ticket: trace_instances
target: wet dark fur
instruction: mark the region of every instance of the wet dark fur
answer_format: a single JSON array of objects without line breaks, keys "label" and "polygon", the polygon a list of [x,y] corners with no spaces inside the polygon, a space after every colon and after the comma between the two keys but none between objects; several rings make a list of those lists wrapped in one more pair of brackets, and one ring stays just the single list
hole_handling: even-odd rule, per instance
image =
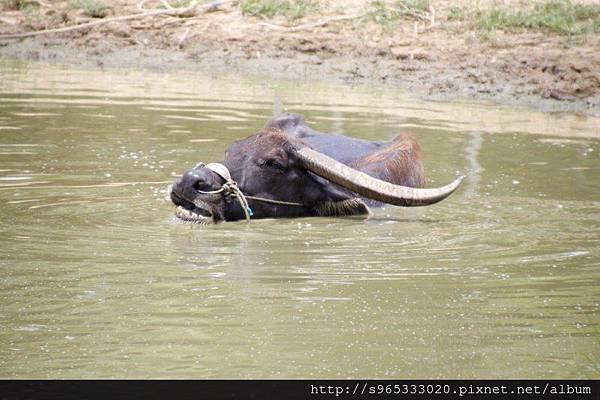
[{"label": "wet dark fur", "polygon": [[354,168],[385,181],[399,185],[419,188],[425,186],[426,182],[423,168],[420,158],[420,147],[416,141],[411,137],[405,134],[400,134],[393,139],[389,146],[366,155],[349,165]]},{"label": "wet dark fur", "polygon": [[[316,132],[306,125],[302,117],[289,114],[284,114],[269,121],[261,131],[244,139],[237,140],[229,146],[222,161],[245,195],[284,201],[302,203],[305,207],[295,207],[271,204],[250,200],[250,205],[254,212],[254,218],[355,215],[369,213],[365,203],[354,193],[322,178],[305,169],[295,155],[295,150],[308,146],[343,163],[377,178],[396,184],[413,187],[424,187],[425,180],[418,144],[408,135],[399,135],[389,142],[370,141]],[[214,196],[199,194],[195,189],[207,191],[219,189],[224,180],[202,166],[189,171],[173,185],[173,202],[177,205],[204,204],[213,217],[214,221],[243,219],[244,215],[237,202],[216,201]],[[380,205],[372,201],[366,202],[371,205]]]}]

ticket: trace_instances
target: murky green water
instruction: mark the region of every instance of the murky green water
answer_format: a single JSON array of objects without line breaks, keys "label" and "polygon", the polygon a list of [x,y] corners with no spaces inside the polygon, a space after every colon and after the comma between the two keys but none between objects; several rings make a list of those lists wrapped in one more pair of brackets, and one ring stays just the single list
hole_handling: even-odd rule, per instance
[{"label": "murky green water", "polygon": [[[129,71],[103,72],[3,63],[0,75],[0,377],[105,378],[113,377],[234,378],[358,377],[387,378],[600,378],[600,120],[569,115],[549,115],[476,104],[426,103],[391,91],[191,74],[162,75]],[[316,129],[381,140],[401,130],[416,135],[424,150],[424,164],[432,185],[447,183],[458,173],[469,174],[462,188],[448,200],[429,208],[377,210],[371,220],[319,218],[228,223],[209,228],[175,221],[171,206],[164,200],[167,181],[198,161],[219,160],[229,142],[256,131],[271,115],[283,110],[304,114]]]}]

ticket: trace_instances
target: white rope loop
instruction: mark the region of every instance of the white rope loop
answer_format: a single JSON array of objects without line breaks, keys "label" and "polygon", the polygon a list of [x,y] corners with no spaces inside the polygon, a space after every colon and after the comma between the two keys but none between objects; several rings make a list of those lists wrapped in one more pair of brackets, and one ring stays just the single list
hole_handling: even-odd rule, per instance
[{"label": "white rope loop", "polygon": [[225,200],[229,202],[235,199],[240,205],[248,223],[253,213],[244,195],[237,185],[237,184],[231,177],[229,170],[225,165],[218,163],[210,163],[205,165],[201,162],[194,167],[194,169],[204,167],[209,169],[221,177],[226,181],[220,189],[212,191],[204,191],[198,190],[199,193],[206,194],[215,194],[224,193]]},{"label": "white rope loop", "polygon": [[263,198],[252,196],[245,196],[239,187],[236,182],[231,178],[231,174],[226,166],[220,163],[214,163],[204,164],[200,161],[193,169],[204,167],[214,172],[226,181],[225,182],[220,189],[213,191],[202,191],[198,190],[199,193],[206,194],[216,194],[223,193],[224,196],[227,202],[237,200],[243,211],[247,222],[250,222],[253,212],[248,203],[248,198],[254,200],[280,205],[305,207],[305,205],[300,203],[288,202]]}]

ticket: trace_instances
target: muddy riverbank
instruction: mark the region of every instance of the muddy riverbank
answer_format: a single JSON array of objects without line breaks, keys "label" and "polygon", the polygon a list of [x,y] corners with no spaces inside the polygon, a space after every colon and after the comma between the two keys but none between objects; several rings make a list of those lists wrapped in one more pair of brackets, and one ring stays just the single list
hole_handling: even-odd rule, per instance
[{"label": "muddy riverbank", "polygon": [[[320,2],[318,8],[308,9],[292,21],[289,15],[251,15],[242,7],[245,2],[226,2],[215,8],[182,6],[178,9],[161,11],[161,1],[136,2],[123,0],[112,2],[101,18],[91,18],[89,8],[73,6],[74,2],[34,2],[24,9],[11,9],[6,5],[0,16],[0,57],[97,67],[131,67],[185,74],[194,71],[216,74],[236,72],[280,78],[338,81],[397,87],[428,99],[468,98],[514,105],[524,105],[545,111],[566,111],[598,116],[600,112],[600,35],[596,32],[568,35],[541,29],[496,28],[487,31],[475,23],[497,6],[495,2],[481,2],[475,12],[462,3],[437,1],[427,2],[424,8],[412,7],[400,12],[393,8],[409,2]],[[58,33],[50,32],[27,38],[8,38],[3,36],[70,27],[82,24],[91,26]],[[114,18],[156,11],[160,14],[123,20]]]}]

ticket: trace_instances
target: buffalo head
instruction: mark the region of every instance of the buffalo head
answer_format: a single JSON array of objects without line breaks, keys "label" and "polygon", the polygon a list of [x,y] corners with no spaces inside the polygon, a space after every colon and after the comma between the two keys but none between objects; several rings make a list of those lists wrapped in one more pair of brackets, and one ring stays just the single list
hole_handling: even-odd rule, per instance
[{"label": "buffalo head", "polygon": [[[406,206],[418,206],[436,203],[451,194],[459,186],[460,178],[442,188],[422,189],[396,185],[352,168],[312,148],[299,136],[284,132],[279,128],[267,125],[261,132],[230,144],[225,154],[225,159],[218,164],[200,164],[185,173],[173,184],[170,195],[176,207],[176,215],[182,219],[202,223],[239,220],[248,217],[243,203],[236,201],[236,193],[241,192],[246,200],[253,218],[358,215],[370,213],[364,200]],[[237,183],[240,192],[225,190],[232,181]]]}]

